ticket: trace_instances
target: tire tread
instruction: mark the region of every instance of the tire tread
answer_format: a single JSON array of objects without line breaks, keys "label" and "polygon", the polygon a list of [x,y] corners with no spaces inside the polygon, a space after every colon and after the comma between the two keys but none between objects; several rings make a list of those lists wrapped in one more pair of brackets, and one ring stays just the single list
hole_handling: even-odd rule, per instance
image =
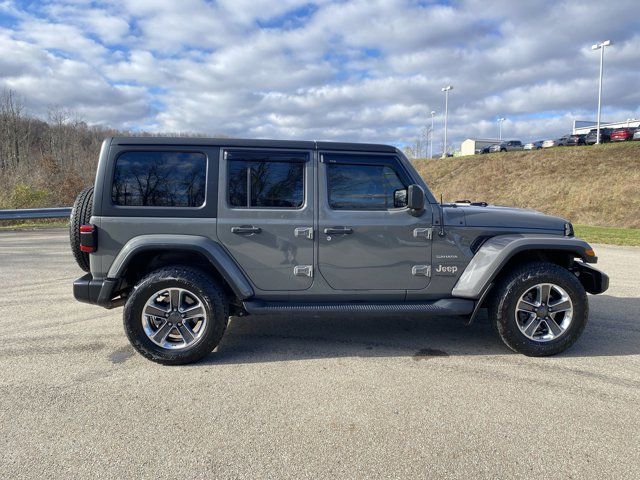
[{"label": "tire tread", "polygon": [[90,272],[90,260],[89,253],[82,252],[80,248],[80,242],[81,238],[80,231],[80,226],[89,223],[92,214],[94,187],[90,186],[82,190],[76,198],[70,216],[69,229],[71,249],[75,259],[79,267],[86,272]]}]

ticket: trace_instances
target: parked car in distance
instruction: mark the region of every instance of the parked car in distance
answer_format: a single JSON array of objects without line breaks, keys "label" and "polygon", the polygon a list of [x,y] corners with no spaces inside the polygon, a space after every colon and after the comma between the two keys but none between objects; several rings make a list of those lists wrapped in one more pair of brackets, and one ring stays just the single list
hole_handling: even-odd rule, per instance
[{"label": "parked car in distance", "polygon": [[569,134],[568,134],[561,137],[559,139],[555,139],[545,140],[542,145],[542,148],[547,148],[559,146],[566,146],[567,142],[571,135]]},{"label": "parked car in distance", "polygon": [[542,147],[543,141],[533,141],[535,142],[530,142],[524,145],[523,150],[534,150],[541,149]]},{"label": "parked car in distance", "polygon": [[517,140],[513,140],[509,141],[506,141],[499,144],[493,145],[490,148],[490,152],[503,152],[510,151],[523,150],[523,146],[521,141]]},{"label": "parked car in distance", "polygon": [[573,134],[575,135],[570,135],[566,141],[565,145],[568,146],[574,146],[585,145],[585,140],[586,134]]},{"label": "parked car in distance", "polygon": [[640,128],[637,128],[635,132],[632,139],[635,140],[640,140]]},{"label": "parked car in distance", "polygon": [[[585,145],[594,145],[597,141],[597,129],[593,129],[585,136]],[[601,128],[600,131],[601,143],[608,143],[611,139],[610,137],[612,130],[608,128]]]},{"label": "parked car in distance", "polygon": [[625,141],[632,140],[635,132],[635,128],[625,127],[623,128],[619,128],[615,130],[611,133],[610,139],[612,142],[617,141]]}]

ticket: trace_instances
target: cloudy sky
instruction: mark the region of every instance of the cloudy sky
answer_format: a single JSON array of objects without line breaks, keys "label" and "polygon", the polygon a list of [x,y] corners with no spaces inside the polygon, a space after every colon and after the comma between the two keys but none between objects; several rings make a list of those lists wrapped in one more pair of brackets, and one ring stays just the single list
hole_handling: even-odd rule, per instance
[{"label": "cloudy sky", "polygon": [[436,146],[442,135],[444,97],[440,87],[451,84],[449,133],[454,143],[471,136],[497,137],[496,117],[505,116],[504,136],[526,140],[558,136],[569,131],[573,120],[595,118],[599,56],[589,48],[596,41],[612,39],[616,44],[605,52],[604,120],[614,120],[640,117],[640,3],[636,0],[561,1],[469,0],[446,2],[407,0],[320,1],[276,0],[200,0],[24,1],[0,0],[0,87],[11,88],[22,96],[30,113],[43,116],[53,103],[73,110],[90,123],[147,131],[186,131],[256,138],[334,139],[409,144],[430,121],[429,111],[436,110]]}]

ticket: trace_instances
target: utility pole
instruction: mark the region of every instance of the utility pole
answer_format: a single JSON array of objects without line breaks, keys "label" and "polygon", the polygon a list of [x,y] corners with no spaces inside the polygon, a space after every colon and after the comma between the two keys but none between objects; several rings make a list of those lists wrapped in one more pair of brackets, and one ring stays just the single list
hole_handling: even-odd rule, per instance
[{"label": "utility pole", "polygon": [[499,126],[499,140],[502,141],[502,124],[505,120],[505,118],[501,118],[503,117],[497,119],[497,122]]},{"label": "utility pole", "polygon": [[434,118],[436,113],[435,111],[431,111],[431,122],[430,143],[430,153],[429,158],[433,158],[433,147],[434,127]]},{"label": "utility pole", "polygon": [[602,90],[603,70],[604,50],[606,46],[610,46],[613,42],[607,39],[606,41],[595,44],[592,46],[592,50],[600,50],[600,59],[599,82],[598,100],[597,119],[597,137],[596,144],[601,144],[601,108]]},{"label": "utility pole", "polygon": [[453,89],[452,85],[448,85],[444,87],[443,86],[442,90],[445,94],[445,108],[444,131],[444,144],[442,158],[446,157],[447,153],[447,138],[448,116],[448,101],[449,91]]}]

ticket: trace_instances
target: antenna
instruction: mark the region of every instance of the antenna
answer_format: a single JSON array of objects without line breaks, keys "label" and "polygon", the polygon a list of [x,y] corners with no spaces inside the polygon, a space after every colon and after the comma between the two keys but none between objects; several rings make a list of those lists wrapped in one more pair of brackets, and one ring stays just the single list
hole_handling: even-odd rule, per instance
[{"label": "antenna", "polygon": [[439,236],[443,237],[444,235],[445,237],[444,224],[444,209],[443,204],[444,206],[443,199],[443,194],[441,191],[440,198],[440,204],[439,211],[440,221],[440,225]]}]

